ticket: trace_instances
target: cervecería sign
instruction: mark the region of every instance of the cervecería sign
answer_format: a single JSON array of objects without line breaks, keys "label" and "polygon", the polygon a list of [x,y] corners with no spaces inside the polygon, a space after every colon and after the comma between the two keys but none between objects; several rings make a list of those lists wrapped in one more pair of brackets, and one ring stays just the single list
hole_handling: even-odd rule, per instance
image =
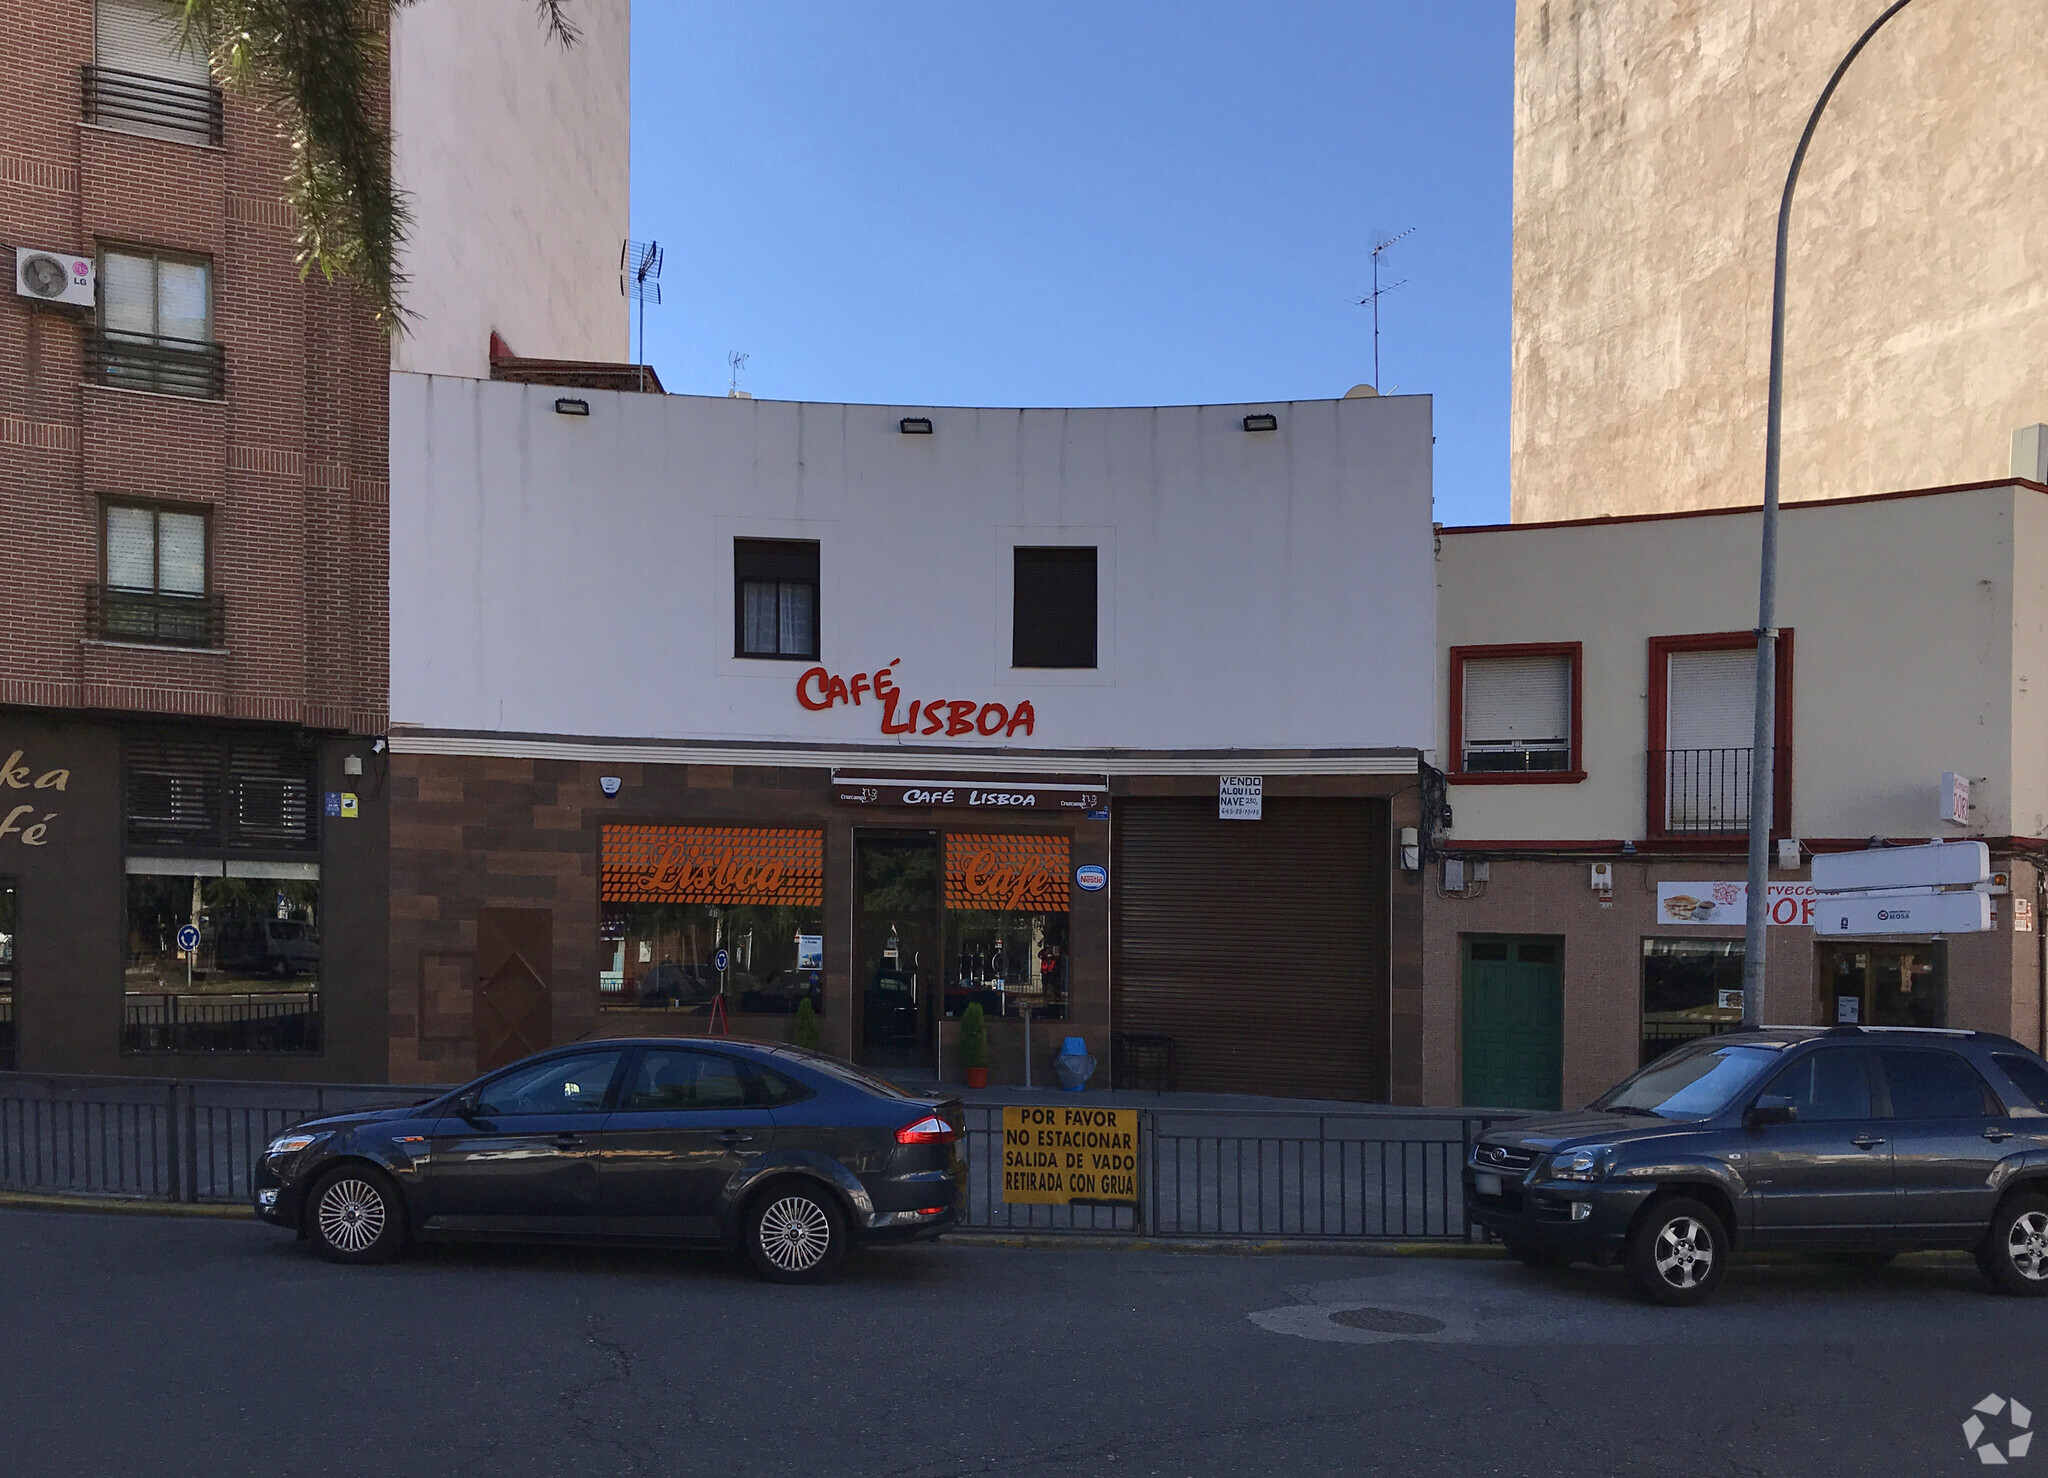
[{"label": "cervecer\u00eda sign", "polygon": [[1003,1111],[1003,1201],[1013,1204],[1069,1204],[1103,1202],[1135,1204],[1137,1200],[1137,1110],[1122,1109],[1006,1106]]},{"label": "cervecer\u00eda sign", "polygon": [[1011,706],[1000,702],[953,698],[909,698],[895,683],[899,658],[872,672],[857,672],[845,678],[820,665],[801,672],[796,683],[797,702],[808,711],[821,712],[843,705],[875,708],[883,735],[1008,737],[1034,734],[1035,710],[1028,698]]}]

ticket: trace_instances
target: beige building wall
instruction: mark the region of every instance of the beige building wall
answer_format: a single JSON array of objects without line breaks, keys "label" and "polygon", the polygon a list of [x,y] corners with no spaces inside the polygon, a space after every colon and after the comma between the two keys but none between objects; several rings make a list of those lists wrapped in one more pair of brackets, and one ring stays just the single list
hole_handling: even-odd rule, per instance
[{"label": "beige building wall", "polygon": [[407,194],[414,224],[402,258],[406,304],[417,316],[393,349],[393,370],[487,378],[493,329],[522,356],[619,362],[628,356],[628,314],[618,286],[618,254],[628,230],[630,0],[577,0],[567,9],[580,38],[568,49],[551,40],[530,4],[501,0],[435,0],[395,11],[391,49],[394,160],[397,182]]},{"label": "beige building wall", "polygon": [[[1517,522],[1760,502],[1773,238],[1783,177],[1807,114],[1836,62],[1881,6],[1878,0],[1517,0],[1510,498]],[[1854,65],[1831,104],[1805,164],[1793,225],[1788,321],[1783,497],[1795,501],[2004,477],[2013,428],[2048,418],[2048,338],[2040,330],[2048,286],[2048,114],[2034,105],[2032,58],[2048,30],[2048,0],[1919,0],[1891,22]]]},{"label": "beige building wall", "polygon": [[[1792,633],[1792,834],[1808,838],[2048,835],[2048,672],[2039,671],[2048,624],[2048,496],[2028,486],[2009,485],[1787,510],[1781,524],[1779,622]],[[1450,647],[1509,643],[1582,642],[1583,781],[1572,784],[1451,784],[1456,843],[1642,840],[1647,832],[1649,639],[1752,629],[1760,514],[1727,512],[1685,517],[1442,532],[1438,541],[1439,683],[1448,683]],[[1975,780],[1971,827],[1946,827],[1936,819],[1940,774],[1953,768]],[[1440,763],[1456,768],[1446,700],[1437,714]]]}]

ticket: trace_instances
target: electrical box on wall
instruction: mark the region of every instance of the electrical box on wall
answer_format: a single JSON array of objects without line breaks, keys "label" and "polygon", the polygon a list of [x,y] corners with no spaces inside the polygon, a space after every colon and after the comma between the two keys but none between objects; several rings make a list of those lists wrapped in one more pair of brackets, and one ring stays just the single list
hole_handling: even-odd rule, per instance
[{"label": "electrical box on wall", "polygon": [[1777,856],[1777,867],[1781,870],[1796,870],[1801,864],[1801,843],[1795,838],[1779,838],[1776,844]]},{"label": "electrical box on wall", "polygon": [[1413,827],[1403,827],[1399,834],[1400,866],[1405,871],[1415,871],[1420,869],[1419,831]]},{"label": "electrical box on wall", "polygon": [[1597,892],[1611,892],[1613,887],[1613,879],[1612,862],[1595,862],[1590,865],[1590,887]]},{"label": "electrical box on wall", "polygon": [[1466,885],[1466,864],[1461,858],[1446,858],[1442,865],[1442,885],[1445,891],[1462,891]]}]

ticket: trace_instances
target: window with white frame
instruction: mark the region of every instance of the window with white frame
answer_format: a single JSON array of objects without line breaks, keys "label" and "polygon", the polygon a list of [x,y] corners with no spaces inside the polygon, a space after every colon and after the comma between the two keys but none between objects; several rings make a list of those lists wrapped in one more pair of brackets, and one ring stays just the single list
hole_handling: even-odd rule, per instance
[{"label": "window with white frame", "polygon": [[1574,664],[1569,652],[1530,655],[1466,656],[1462,662],[1460,765],[1466,773],[1561,772],[1573,770],[1572,727]]}]

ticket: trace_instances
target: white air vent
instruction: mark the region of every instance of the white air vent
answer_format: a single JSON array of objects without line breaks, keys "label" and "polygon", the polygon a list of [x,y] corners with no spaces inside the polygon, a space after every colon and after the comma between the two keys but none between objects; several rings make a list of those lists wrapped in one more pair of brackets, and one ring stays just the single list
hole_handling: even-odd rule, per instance
[{"label": "white air vent", "polygon": [[18,248],[16,252],[16,287],[19,296],[46,303],[91,307],[95,301],[96,264],[93,257],[41,249]]}]

